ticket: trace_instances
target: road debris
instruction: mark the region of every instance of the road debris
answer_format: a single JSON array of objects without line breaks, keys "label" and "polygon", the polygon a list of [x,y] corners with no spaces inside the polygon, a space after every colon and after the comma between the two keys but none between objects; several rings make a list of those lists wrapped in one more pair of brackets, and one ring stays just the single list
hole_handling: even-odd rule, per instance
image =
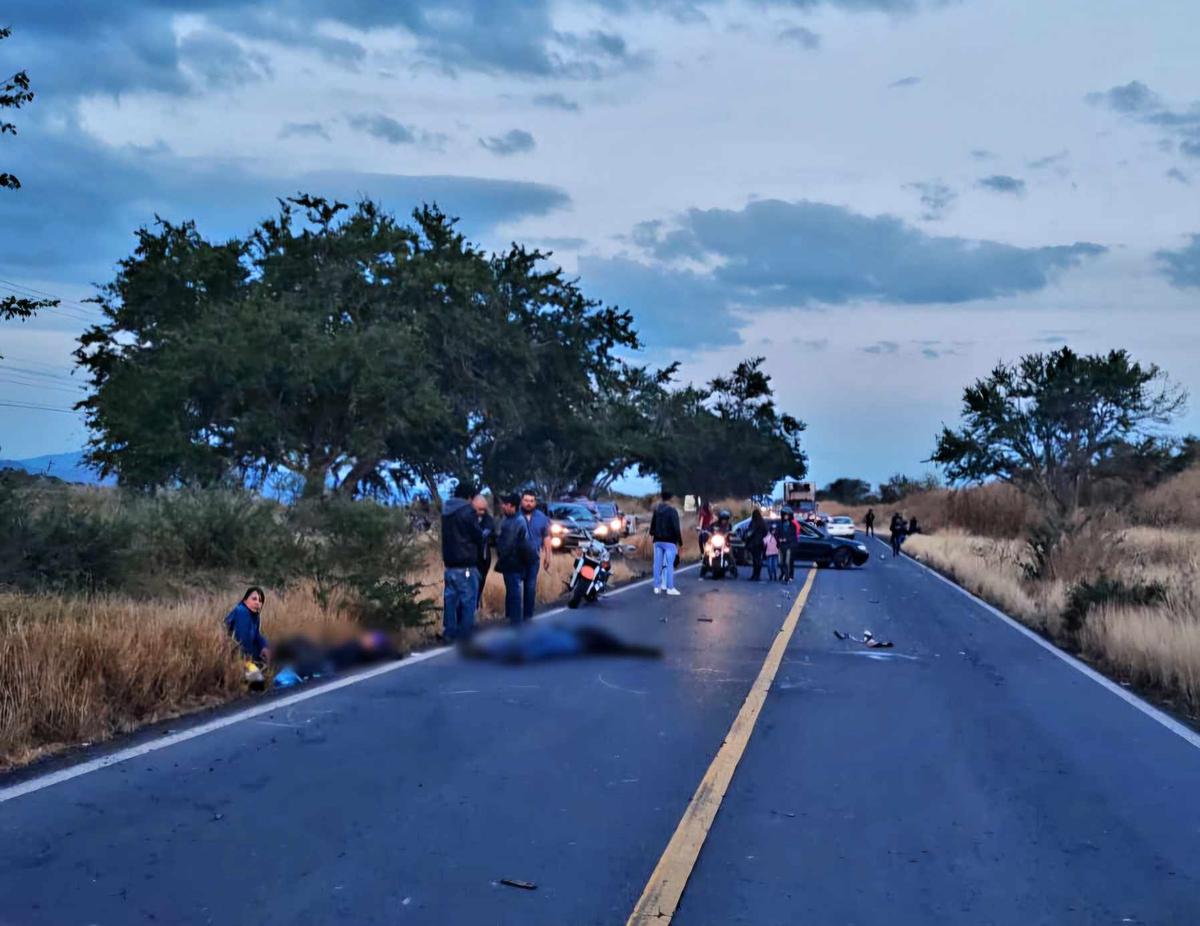
[{"label": "road debris", "polygon": [[526,881],[515,879],[501,878],[499,883],[506,886],[532,891],[537,889],[537,885],[533,882]]},{"label": "road debris", "polygon": [[710,623],[714,622],[714,619],[710,617],[700,617],[696,619],[699,622],[706,622]]},{"label": "road debris", "polygon": [[835,629],[833,632],[836,638],[840,640],[849,640],[866,646],[872,648],[890,648],[895,645],[890,641],[884,641],[876,638],[870,630],[864,630],[862,636],[858,637]]}]

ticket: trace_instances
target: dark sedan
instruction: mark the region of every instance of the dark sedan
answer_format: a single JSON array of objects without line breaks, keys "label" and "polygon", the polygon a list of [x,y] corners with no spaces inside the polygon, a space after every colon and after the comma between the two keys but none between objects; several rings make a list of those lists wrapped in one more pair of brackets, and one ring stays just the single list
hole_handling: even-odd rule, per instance
[{"label": "dark sedan", "polygon": [[[801,530],[801,537],[796,556],[796,562],[812,562],[820,566],[832,565],[838,568],[866,565],[870,558],[870,553],[865,544],[855,539],[830,536],[823,528],[804,522],[798,522]],[[731,547],[735,561],[740,565],[750,564],[750,557],[745,545],[744,537],[750,523],[748,518],[734,525],[734,535]],[[767,519],[768,530],[774,531],[781,521],[777,519]]]}]

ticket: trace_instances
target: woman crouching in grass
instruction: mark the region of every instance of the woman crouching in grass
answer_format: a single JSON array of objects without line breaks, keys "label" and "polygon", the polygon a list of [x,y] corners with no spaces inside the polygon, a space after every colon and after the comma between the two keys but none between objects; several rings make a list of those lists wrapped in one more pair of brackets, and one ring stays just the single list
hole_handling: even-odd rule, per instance
[{"label": "woman crouching in grass", "polygon": [[260,623],[260,616],[266,595],[260,587],[251,587],[245,593],[241,601],[225,618],[225,625],[228,631],[237,642],[245,658],[261,665],[266,663],[270,656],[268,640],[261,632]]}]

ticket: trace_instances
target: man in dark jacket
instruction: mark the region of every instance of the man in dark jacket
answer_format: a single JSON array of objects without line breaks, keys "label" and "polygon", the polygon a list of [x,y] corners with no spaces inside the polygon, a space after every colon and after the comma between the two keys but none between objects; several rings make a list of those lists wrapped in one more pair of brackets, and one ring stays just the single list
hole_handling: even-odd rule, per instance
[{"label": "man in dark jacket", "polygon": [[479,523],[483,535],[482,556],[479,565],[480,578],[476,605],[477,609],[481,606],[485,583],[492,566],[492,552],[496,545],[496,523],[486,503],[481,506],[476,505],[483,497],[479,495],[472,503],[479,517]]},{"label": "man in dark jacket", "polygon": [[654,565],[653,569],[654,585],[654,595],[664,592],[668,595],[677,596],[681,594],[674,586],[674,562],[682,543],[681,529],[678,512],[670,503],[673,494],[664,490],[661,495],[661,502],[654,510],[650,526],[650,534],[654,544]]},{"label": "man in dark jacket", "polygon": [[794,517],[794,513],[790,507],[784,507],[781,512],[781,520],[776,529],[776,536],[780,552],[780,580],[785,584],[791,583],[794,578],[794,564],[801,534],[800,526]]},{"label": "man in dark jacket", "polygon": [[469,636],[473,628],[475,611],[477,606],[480,580],[479,568],[483,555],[484,538],[475,504],[482,504],[486,509],[486,500],[461,483],[454,496],[445,503],[441,520],[444,579],[443,637],[447,641]]},{"label": "man in dark jacket", "polygon": [[534,562],[534,555],[528,541],[527,521],[518,513],[519,496],[514,493],[501,498],[502,517],[497,533],[497,556],[496,569],[503,577],[505,584],[505,615],[511,624],[520,625],[523,617],[523,579],[528,569]]},{"label": "man in dark jacket", "polygon": [[898,557],[907,532],[907,524],[902,515],[898,512],[894,512],[890,524],[891,544],[893,553],[893,557]]},{"label": "man in dark jacket", "polygon": [[875,534],[874,525],[876,517],[873,508],[869,508],[864,517],[865,536],[874,536]]}]

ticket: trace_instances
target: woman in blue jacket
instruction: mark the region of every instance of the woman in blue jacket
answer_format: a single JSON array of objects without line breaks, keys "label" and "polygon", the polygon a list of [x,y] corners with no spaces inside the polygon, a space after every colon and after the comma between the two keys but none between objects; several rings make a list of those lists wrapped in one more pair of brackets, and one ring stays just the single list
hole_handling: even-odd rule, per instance
[{"label": "woman in blue jacket", "polygon": [[241,601],[225,618],[225,625],[228,631],[238,643],[244,656],[257,663],[265,663],[270,656],[268,639],[262,633],[260,627],[260,614],[265,598],[263,590],[258,587],[251,587],[246,592]]}]

